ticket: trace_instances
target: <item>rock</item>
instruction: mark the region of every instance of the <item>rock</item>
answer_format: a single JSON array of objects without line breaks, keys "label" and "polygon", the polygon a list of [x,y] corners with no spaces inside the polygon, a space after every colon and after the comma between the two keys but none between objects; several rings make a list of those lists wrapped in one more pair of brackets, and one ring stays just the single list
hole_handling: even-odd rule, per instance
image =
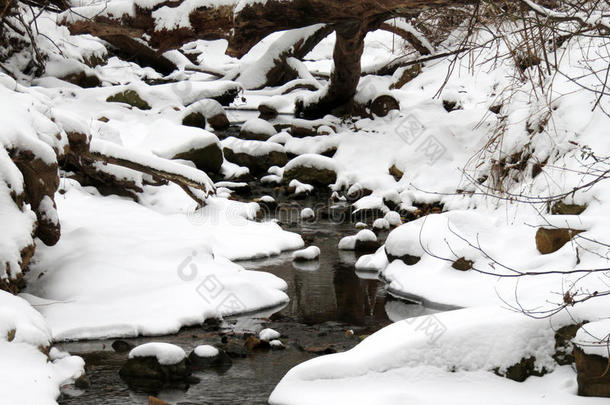
[{"label": "rock", "polygon": [[522,358],[520,362],[509,367],[503,372],[500,372],[499,369],[494,370],[497,375],[503,376],[514,381],[520,382],[524,382],[528,377],[532,376],[536,376],[541,377],[549,372],[544,368],[540,370],[537,369],[535,363],[537,358],[533,357]]},{"label": "rock", "polygon": [[228,129],[230,126],[230,122],[227,116],[223,113],[222,114],[218,114],[208,117],[207,116],[207,121],[209,124],[214,130],[221,131]]},{"label": "rock", "polygon": [[76,388],[84,390],[89,388],[91,385],[91,383],[88,377],[84,374],[83,374],[75,380],[74,385]]},{"label": "rock", "polygon": [[333,347],[329,345],[330,346],[315,346],[303,348],[305,352],[316,354],[319,355],[334,354],[338,351]]},{"label": "rock", "polygon": [[182,381],[187,381],[192,374],[190,362],[181,348],[175,345],[164,343],[147,343],[136,347],[129,352],[129,356],[127,361],[119,371],[119,375],[126,381],[151,380],[156,380],[161,382]]},{"label": "rock", "polygon": [[299,125],[292,125],[290,128],[290,134],[294,137],[299,138],[312,137],[317,135],[317,129],[314,127],[310,127]]},{"label": "rock", "polygon": [[610,359],[594,354],[587,354],[576,345],[573,353],[577,371],[578,395],[590,397],[606,397],[610,398],[610,374],[608,371],[608,366],[610,363]]},{"label": "rock", "polygon": [[182,120],[182,125],[204,129],[206,128],[206,121],[205,117],[202,113],[198,112],[192,112],[184,116]]},{"label": "rock", "polygon": [[181,159],[193,162],[197,168],[208,173],[219,173],[223,162],[223,154],[218,143],[214,142],[203,148],[199,149],[192,149],[188,151],[179,153],[171,158],[174,159]]},{"label": "rock", "polygon": [[150,379],[164,381],[174,381],[187,379],[191,374],[191,368],[189,359],[184,359],[176,364],[168,365],[164,365],[160,364],[157,358],[153,356],[139,357],[130,358],[120,370],[119,373],[124,380],[139,379]]},{"label": "rock", "polygon": [[444,109],[448,112],[451,112],[457,110],[461,110],[462,108],[458,103],[457,101],[453,100],[443,100],[443,105]]},{"label": "rock", "polygon": [[336,182],[337,176],[335,165],[332,159],[318,155],[302,155],[290,161],[286,166],[283,175],[283,180],[286,184],[295,179],[303,183],[308,184],[325,187]]},{"label": "rock", "polygon": [[260,114],[258,118],[266,120],[276,118],[278,114],[278,111],[272,106],[264,103],[260,103],[258,107],[258,110]]},{"label": "rock", "polygon": [[407,254],[402,256],[394,256],[390,254],[389,254],[386,249],[386,254],[390,263],[394,261],[395,260],[400,260],[407,265],[414,265],[418,263],[421,259],[421,257],[411,255]]},{"label": "rock", "polygon": [[269,348],[269,344],[268,341],[264,341],[254,336],[249,336],[246,340],[244,344],[244,345],[248,351],[252,351]]},{"label": "rock", "polygon": [[240,141],[236,139],[231,143],[229,138],[223,141],[223,149],[225,158],[231,162],[248,168],[253,175],[260,175],[266,173],[271,166],[283,166],[287,163],[288,159],[287,155],[282,146],[278,144],[274,144],[264,143],[260,141]]},{"label": "rock", "polygon": [[209,368],[226,369],[230,368],[232,364],[232,359],[225,351],[209,345],[203,345],[195,348],[189,355],[189,359],[194,370],[201,370]]},{"label": "rock", "polygon": [[231,125],[222,106],[220,103],[212,99],[203,99],[205,100],[200,100],[188,106],[188,107],[184,112],[183,125],[193,126],[205,129],[206,123],[214,129],[219,131],[226,130]]},{"label": "rock", "polygon": [[149,401],[149,405],[172,405],[160,399],[152,396],[149,396],[148,401]]},{"label": "rock", "polygon": [[395,164],[389,168],[389,172],[391,176],[392,175],[396,181],[400,181],[404,175],[404,173],[397,168]]},{"label": "rock", "polygon": [[16,335],[16,329],[12,329],[8,331],[7,336],[7,340],[8,342],[12,342],[14,339]]},{"label": "rock", "polygon": [[246,358],[248,355],[248,350],[244,346],[233,341],[229,341],[220,347],[220,348],[225,351],[228,356],[232,358]]},{"label": "rock", "polygon": [[240,138],[248,140],[252,140],[265,141],[278,132],[275,129],[271,124],[264,120],[257,118],[251,119],[245,122],[241,128],[240,133]]},{"label": "rock", "polygon": [[601,320],[590,322],[579,328],[573,340],[574,350],[573,352],[577,374],[578,390],[578,395],[585,396],[593,396],[610,398],[610,361],[608,353],[608,338],[610,335],[610,319],[606,318]]},{"label": "rock", "polygon": [[84,70],[79,72],[70,74],[59,79],[71,83],[83,88],[90,88],[97,87],[101,86],[101,82],[99,78],[94,74],[88,75]]},{"label": "rock", "polygon": [[356,239],[354,251],[359,254],[370,254],[375,252],[379,249],[380,245],[381,244],[377,241],[367,240],[360,240]]},{"label": "rock", "polygon": [[133,90],[126,90],[122,92],[111,96],[106,99],[107,102],[113,102],[124,103],[132,106],[142,110],[150,110],[151,108],[149,104],[139,96],[137,92]]},{"label": "rock", "polygon": [[556,202],[551,209],[551,213],[554,215],[579,215],[586,210],[587,206],[586,204],[584,205],[570,204],[566,204],[562,202]]},{"label": "rock", "polygon": [[463,257],[462,257],[458,259],[452,264],[452,268],[457,269],[455,270],[466,271],[471,270],[473,267],[473,261],[469,260]]},{"label": "rock", "polygon": [[400,106],[399,102],[393,97],[388,95],[383,95],[378,97],[372,102],[371,107],[371,112],[375,115],[379,117],[384,117],[388,115],[390,111],[395,110],[399,110]]},{"label": "rock", "polygon": [[542,254],[549,254],[558,250],[571,240],[575,236],[584,231],[582,230],[576,230],[561,228],[553,229],[539,228],[535,237],[536,244],[538,251]]},{"label": "rock", "polygon": [[553,356],[554,360],[560,365],[571,365],[575,360],[573,354],[574,347],[572,342],[578,330],[585,322],[580,322],[582,323],[572,324],[559,328],[555,333],[555,353]]},{"label": "rock", "polygon": [[111,346],[115,352],[120,353],[125,353],[130,351],[135,347],[134,345],[123,340],[115,340],[112,344]]}]

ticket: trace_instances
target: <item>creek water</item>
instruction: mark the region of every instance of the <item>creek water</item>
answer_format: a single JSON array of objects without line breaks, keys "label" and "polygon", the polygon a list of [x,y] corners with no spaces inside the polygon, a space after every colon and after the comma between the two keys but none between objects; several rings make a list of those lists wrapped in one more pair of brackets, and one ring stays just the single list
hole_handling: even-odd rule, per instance
[{"label": "creek water", "polygon": [[127,353],[117,353],[111,348],[112,340],[60,343],[59,348],[85,358],[90,387],[83,390],[67,387],[59,400],[60,405],[109,405],[148,404],[148,395],[153,395],[172,404],[265,404],[271,392],[286,372],[298,364],[317,356],[316,352],[350,350],[364,337],[395,321],[434,312],[430,309],[394,299],[387,295],[383,282],[379,281],[374,273],[357,273],[354,266],[356,259],[355,253],[338,251],[337,246],[341,237],[356,233],[352,223],[322,220],[313,223],[284,224],[284,228],[307,236],[308,241],[322,250],[319,261],[297,264],[292,262],[289,252],[269,259],[241,262],[248,269],[270,272],[287,281],[290,300],[284,307],[244,316],[225,319],[218,325],[205,325],[194,328],[186,328],[174,335],[159,337],[143,337],[125,340],[135,345],[152,341],[169,342],[183,347],[188,353],[197,345],[219,343],[222,336],[240,339],[243,332],[256,332],[266,326],[281,332],[286,349],[279,351],[257,351],[242,359],[235,359],[229,370],[198,372],[193,375],[202,381],[190,386],[151,392],[130,388],[119,376],[119,370],[126,360]]}]

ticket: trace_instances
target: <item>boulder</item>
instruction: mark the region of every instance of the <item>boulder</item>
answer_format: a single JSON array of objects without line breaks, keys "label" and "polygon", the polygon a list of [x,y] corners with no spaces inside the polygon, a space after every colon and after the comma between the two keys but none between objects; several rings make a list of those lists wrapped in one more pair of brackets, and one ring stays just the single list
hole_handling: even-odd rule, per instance
[{"label": "boulder", "polygon": [[542,254],[549,254],[555,252],[561,248],[575,236],[584,231],[582,230],[577,230],[561,228],[551,229],[543,228],[539,228],[535,237],[536,244],[538,251]]}]

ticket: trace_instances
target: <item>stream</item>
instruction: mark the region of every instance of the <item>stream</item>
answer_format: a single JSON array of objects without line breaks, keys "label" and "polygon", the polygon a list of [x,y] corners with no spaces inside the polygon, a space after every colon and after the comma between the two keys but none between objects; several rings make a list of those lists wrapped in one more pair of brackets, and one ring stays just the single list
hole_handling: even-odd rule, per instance
[{"label": "stream", "polygon": [[223,371],[206,371],[193,373],[202,382],[188,387],[152,392],[130,389],[119,376],[119,370],[126,360],[128,353],[116,353],[111,346],[114,340],[81,341],[57,344],[57,348],[84,357],[90,385],[87,389],[65,388],[59,401],[60,405],[109,405],[148,404],[148,396],[153,395],[172,404],[266,404],[270,393],[284,375],[294,366],[324,353],[345,351],[354,347],[365,337],[395,321],[436,312],[423,306],[394,299],[387,294],[383,282],[379,281],[375,273],[359,273],[354,270],[357,257],[353,252],[342,252],[336,248],[341,237],[357,232],[351,222],[337,223],[327,220],[318,220],[312,223],[281,223],[284,229],[300,233],[305,239],[321,249],[320,261],[293,264],[290,252],[278,256],[259,260],[239,262],[248,269],[273,273],[287,282],[290,301],[283,307],[239,317],[226,318],[220,324],[207,323],[199,327],[184,328],[178,334],[159,337],[142,337],[124,340],[134,345],[155,341],[179,345],[188,353],[198,345],[220,343],[222,336],[241,339],[244,332],[257,333],[260,329],[268,327],[280,331],[286,350],[252,351],[247,358],[235,359],[231,368]]}]

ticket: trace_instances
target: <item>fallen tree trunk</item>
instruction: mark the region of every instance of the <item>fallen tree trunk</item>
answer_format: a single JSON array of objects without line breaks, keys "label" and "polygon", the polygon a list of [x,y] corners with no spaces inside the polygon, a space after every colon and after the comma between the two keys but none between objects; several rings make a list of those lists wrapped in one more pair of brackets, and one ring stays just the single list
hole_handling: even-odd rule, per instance
[{"label": "fallen tree trunk", "polygon": [[[259,85],[278,85],[294,78],[285,61],[290,57],[301,58],[332,30],[338,34],[334,52],[334,68],[328,89],[314,102],[303,102],[296,111],[304,117],[313,118],[321,116],[349,102],[355,94],[361,70],[360,61],[364,45],[364,38],[369,31],[377,29],[387,20],[403,16],[411,17],[425,10],[447,6],[475,3],[476,0],[355,0],[269,0],[264,2],[246,2],[242,4],[236,1],[217,7],[195,7],[189,2],[164,2],[147,9],[135,6],[135,16],[112,17],[108,12],[96,15],[90,23],[79,23],[80,17],[73,21],[64,20],[72,32],[87,32],[95,34],[99,23],[116,25],[106,35],[114,39],[115,47],[130,47],[131,43],[118,44],[117,38],[132,37],[142,38],[142,32],[150,37],[148,43],[160,53],[166,50],[178,48],[185,43],[197,39],[229,39],[227,54],[238,57],[243,56],[262,39],[274,32],[308,27],[318,24],[325,24],[325,28],[315,33],[291,49],[277,55],[276,65],[266,72],[267,81]],[[430,47],[410,30],[384,25],[385,29],[393,29],[408,39],[421,54],[431,53]],[[189,24],[166,24],[170,13],[185,13],[188,17]],[[108,26],[99,28],[108,30]]]}]

